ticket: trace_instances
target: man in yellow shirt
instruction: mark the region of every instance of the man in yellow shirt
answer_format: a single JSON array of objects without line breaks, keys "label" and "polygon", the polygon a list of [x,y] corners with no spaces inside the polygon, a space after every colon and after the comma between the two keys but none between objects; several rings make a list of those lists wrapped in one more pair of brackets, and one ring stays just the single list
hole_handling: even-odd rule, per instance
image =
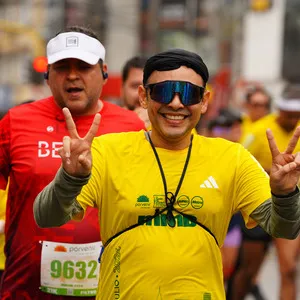
[{"label": "man in yellow shirt", "polygon": [[[256,122],[252,129],[245,138],[244,145],[258,161],[269,174],[272,167],[272,158],[265,135],[266,128],[271,129],[276,139],[279,151],[284,151],[293,135],[295,128],[300,125],[300,85],[288,85],[283,93],[283,99],[277,102],[278,113],[271,114],[263,118]],[[258,227],[251,230],[244,229],[243,234],[243,241],[241,249],[241,260],[232,283],[233,287],[231,292],[232,296],[228,296],[228,300],[236,300],[243,299],[250,287],[249,283],[251,282],[258,272],[272,238],[260,228]],[[298,255],[300,248],[300,241],[298,237],[297,239],[291,241],[284,239],[275,239],[275,243],[279,260],[281,278],[280,299],[296,300],[296,268]],[[300,144],[295,145],[295,151],[300,152]]]},{"label": "man in yellow shirt", "polygon": [[260,119],[264,117],[270,113],[271,105],[271,101],[272,101],[271,97],[266,90],[262,87],[256,87],[248,90],[245,96],[245,101],[244,105],[245,109],[245,113],[242,117],[242,133],[241,142],[245,137],[249,131],[251,131],[254,124]]},{"label": "man in yellow shirt", "polygon": [[63,139],[63,146],[59,151],[63,163],[55,178],[37,197],[34,204],[34,213],[37,224],[44,227],[58,226],[72,219],[82,220],[87,206],[98,207],[102,241],[104,245],[101,261],[101,268],[97,299],[204,299],[225,300],[220,249],[224,241],[231,216],[240,209],[247,226],[252,227],[257,222],[273,235],[292,239],[298,235],[300,230],[300,196],[296,184],[300,175],[300,156],[291,154],[300,134],[300,127],[295,133],[286,152],[281,154],[277,148],[272,133],[267,132],[274,163],[269,178],[258,163],[241,145],[221,139],[204,137],[190,134],[207,108],[210,93],[204,89],[209,77],[207,67],[199,55],[178,48],[154,55],[148,59],[144,69],[143,86],[138,87],[141,105],[147,109],[152,126],[151,132],[140,131],[136,133],[110,134],[93,139],[100,122],[100,115],[96,116],[88,134],[82,138],[77,133],[76,126],[68,109],[63,109],[70,136]]}]

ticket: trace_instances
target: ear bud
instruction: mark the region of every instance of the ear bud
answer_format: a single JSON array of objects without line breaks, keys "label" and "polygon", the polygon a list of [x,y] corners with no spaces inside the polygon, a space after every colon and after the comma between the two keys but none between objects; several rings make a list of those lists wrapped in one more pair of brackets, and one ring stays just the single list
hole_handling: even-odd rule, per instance
[{"label": "ear bud", "polygon": [[103,79],[107,79],[108,77],[108,73],[103,71],[102,70],[103,78]]}]

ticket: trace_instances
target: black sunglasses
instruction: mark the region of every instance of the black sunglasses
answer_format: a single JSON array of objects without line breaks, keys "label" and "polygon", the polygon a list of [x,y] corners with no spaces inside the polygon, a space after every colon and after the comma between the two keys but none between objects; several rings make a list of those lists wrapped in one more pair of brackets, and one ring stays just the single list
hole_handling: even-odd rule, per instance
[{"label": "black sunglasses", "polygon": [[205,91],[205,87],[195,85],[189,82],[183,81],[164,81],[162,82],[145,85],[145,88],[149,88],[150,92],[151,99],[157,102],[164,104],[169,104],[173,100],[175,93],[179,93],[181,102],[183,105],[188,106],[200,103],[202,100]]}]

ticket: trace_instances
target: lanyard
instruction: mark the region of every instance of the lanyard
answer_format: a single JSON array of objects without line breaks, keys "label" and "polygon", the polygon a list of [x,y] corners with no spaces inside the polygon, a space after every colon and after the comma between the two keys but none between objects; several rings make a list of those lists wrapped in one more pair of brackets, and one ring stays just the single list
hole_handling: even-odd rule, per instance
[{"label": "lanyard", "polygon": [[173,215],[172,211],[175,210],[177,211],[174,207],[175,202],[185,176],[189,161],[190,161],[190,157],[192,148],[193,135],[191,135],[190,144],[189,146],[187,155],[182,173],[175,194],[172,194],[174,193],[168,191],[167,184],[163,169],[157,152],[155,146],[154,146],[150,136],[149,132],[147,132],[147,136],[155,156],[158,164],[162,179],[164,188],[165,198],[166,207],[167,213],[166,217],[168,225],[171,227],[175,227],[176,224],[174,215]]}]

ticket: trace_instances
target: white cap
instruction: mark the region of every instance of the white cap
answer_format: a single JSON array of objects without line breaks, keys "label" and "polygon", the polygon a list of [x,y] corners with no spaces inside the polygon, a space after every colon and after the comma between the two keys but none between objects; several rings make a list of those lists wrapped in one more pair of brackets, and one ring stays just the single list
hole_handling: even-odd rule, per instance
[{"label": "white cap", "polygon": [[277,108],[283,111],[298,112],[300,112],[300,99],[278,99],[276,102],[276,104]]},{"label": "white cap", "polygon": [[96,39],[85,34],[77,32],[67,32],[59,34],[48,42],[47,47],[47,55],[48,63],[52,64],[60,60],[71,58],[79,59],[91,65],[94,65],[98,63],[99,59],[105,60],[105,49],[103,45]]}]

